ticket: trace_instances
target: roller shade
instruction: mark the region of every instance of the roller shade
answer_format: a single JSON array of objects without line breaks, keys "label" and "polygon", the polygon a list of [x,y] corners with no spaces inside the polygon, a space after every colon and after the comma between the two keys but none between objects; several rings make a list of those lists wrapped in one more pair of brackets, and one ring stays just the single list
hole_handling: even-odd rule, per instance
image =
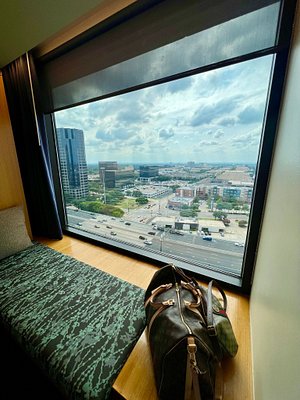
[{"label": "roller shade", "polygon": [[51,98],[51,104],[46,111],[50,112],[104,97],[152,82],[236,57],[270,48],[276,44],[278,19],[280,12],[280,1],[271,1],[225,0],[221,1],[199,0],[167,0],[154,5],[143,12],[103,32],[100,24],[98,28],[101,33],[88,40],[81,40],[82,44],[73,48],[59,56],[43,62],[43,73]]}]

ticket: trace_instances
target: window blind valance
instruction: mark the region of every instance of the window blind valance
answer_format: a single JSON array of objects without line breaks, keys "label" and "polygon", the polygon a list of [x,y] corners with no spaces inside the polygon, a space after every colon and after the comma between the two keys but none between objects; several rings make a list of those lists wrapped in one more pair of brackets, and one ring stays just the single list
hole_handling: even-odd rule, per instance
[{"label": "window blind valance", "polygon": [[[207,0],[166,0],[153,5],[152,2],[145,2],[146,10],[104,32],[100,24],[98,28],[101,33],[86,41],[81,37],[81,44],[72,48],[65,52],[61,51],[59,56],[41,60],[44,79],[46,83],[51,100],[45,112],[51,112],[125,91],[142,85],[149,84],[216,63],[251,53],[268,49],[276,44],[277,26],[281,2],[269,0],[258,1],[232,0],[211,1]],[[129,7],[136,7],[135,3]]]}]

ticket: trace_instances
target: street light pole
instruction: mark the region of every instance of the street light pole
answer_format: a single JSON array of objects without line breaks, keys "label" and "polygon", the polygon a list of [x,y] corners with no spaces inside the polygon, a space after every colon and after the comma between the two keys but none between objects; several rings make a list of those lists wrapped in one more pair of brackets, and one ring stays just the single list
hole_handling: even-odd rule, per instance
[{"label": "street light pole", "polygon": [[102,175],[102,180],[103,192],[104,204],[106,204],[106,194],[105,179],[105,168],[103,167],[101,167]]}]

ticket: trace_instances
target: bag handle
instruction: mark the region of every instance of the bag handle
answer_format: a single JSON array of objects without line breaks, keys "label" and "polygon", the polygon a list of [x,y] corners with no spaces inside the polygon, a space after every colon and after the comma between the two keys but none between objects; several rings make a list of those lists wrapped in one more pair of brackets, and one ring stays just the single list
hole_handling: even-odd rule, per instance
[{"label": "bag handle", "polygon": [[153,304],[151,305],[158,304],[162,304],[160,303],[154,303],[154,297],[155,297],[161,293],[166,291],[170,289],[173,286],[172,283],[168,283],[170,284],[163,284],[153,290],[152,290],[151,294],[148,299],[144,302],[144,307],[146,308],[149,303]]}]

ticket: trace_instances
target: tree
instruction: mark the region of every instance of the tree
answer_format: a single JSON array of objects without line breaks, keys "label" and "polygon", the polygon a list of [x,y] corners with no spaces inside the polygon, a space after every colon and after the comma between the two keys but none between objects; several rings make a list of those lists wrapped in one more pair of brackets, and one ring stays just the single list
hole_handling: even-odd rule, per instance
[{"label": "tree", "polygon": [[95,213],[99,213],[102,214],[117,217],[121,217],[124,215],[124,211],[121,209],[112,205],[104,204],[99,201],[83,201],[79,202],[76,202],[77,207],[83,210],[88,211]]},{"label": "tree", "polygon": [[215,218],[215,219],[219,219],[222,220],[222,219],[227,217],[227,214],[222,211],[215,211],[214,210],[213,215]]},{"label": "tree", "polygon": [[100,193],[100,184],[99,180],[95,180],[91,181],[88,181],[88,184],[89,192],[93,192]]},{"label": "tree", "polygon": [[226,203],[221,202],[217,202],[216,206],[217,210],[222,210],[226,207],[225,206]]},{"label": "tree", "polygon": [[147,197],[141,196],[143,197],[137,197],[135,201],[136,201],[136,203],[140,205],[147,204],[149,201]]},{"label": "tree", "polygon": [[173,179],[172,178],[168,176],[160,175],[159,176],[153,177],[153,181],[161,182],[165,181],[169,181]]},{"label": "tree", "polygon": [[198,204],[200,199],[199,200],[199,196],[196,196],[193,200],[193,204]]},{"label": "tree", "polygon": [[181,207],[182,210],[186,210],[190,208],[187,204],[183,204]]},{"label": "tree", "polygon": [[143,195],[143,193],[142,192],[138,190],[134,190],[132,193],[132,196],[135,197],[142,197]]},{"label": "tree", "polygon": [[106,203],[109,204],[116,204],[123,200],[124,196],[122,192],[119,190],[113,189],[106,192]]},{"label": "tree", "polygon": [[181,186],[179,185],[173,185],[169,187],[172,189],[173,193],[177,192],[175,191]]},{"label": "tree", "polygon": [[74,204],[74,200],[76,200],[69,194],[64,192],[64,196],[65,202],[67,205],[72,204]]},{"label": "tree", "polygon": [[195,210],[191,209],[182,209],[180,212],[180,216],[185,217],[193,217],[197,216],[197,212]]},{"label": "tree", "polygon": [[223,203],[223,205],[224,209],[231,210],[233,207],[232,203],[228,202],[227,202]]}]

